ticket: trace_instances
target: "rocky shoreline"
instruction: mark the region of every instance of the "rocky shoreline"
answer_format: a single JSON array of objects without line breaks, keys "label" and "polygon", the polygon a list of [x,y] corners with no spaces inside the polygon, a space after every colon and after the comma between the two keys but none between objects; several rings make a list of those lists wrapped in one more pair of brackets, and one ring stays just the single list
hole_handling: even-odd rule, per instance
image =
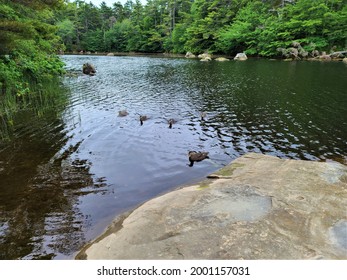
[{"label": "rocky shoreline", "polygon": [[[171,53],[152,53],[130,52],[96,52],[84,51],[69,53],[65,53],[62,51],[58,54],[63,55],[63,54],[72,55],[84,55],[117,56],[144,56],[163,57],[182,58],[186,58],[190,59],[195,58],[199,59],[201,61],[212,61],[210,60],[223,61],[236,60],[243,61],[249,59],[245,53],[238,53],[234,56],[226,55],[214,55],[207,52],[200,54],[196,55],[191,52],[187,52],[186,54]],[[291,47],[287,48],[278,48],[279,57],[276,59],[287,61],[296,61],[300,60],[309,61],[342,61],[347,63],[347,50],[337,51],[334,48],[328,55],[325,51],[321,52],[315,50],[308,52],[297,42],[293,42]],[[267,58],[272,60],[275,58]]]},{"label": "rocky shoreline", "polygon": [[319,162],[281,159],[272,156],[250,153],[239,158],[197,184],[182,187],[146,202],[134,210],[120,216],[112,223],[104,234],[86,246],[77,254],[76,259],[347,259],[347,166],[334,162]]}]

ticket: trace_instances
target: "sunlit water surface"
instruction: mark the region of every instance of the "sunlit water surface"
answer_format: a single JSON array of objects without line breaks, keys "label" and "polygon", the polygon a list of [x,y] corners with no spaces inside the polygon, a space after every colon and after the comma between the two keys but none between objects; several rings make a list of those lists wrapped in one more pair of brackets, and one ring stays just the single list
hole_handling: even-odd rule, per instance
[{"label": "sunlit water surface", "polygon": [[[254,152],[286,158],[322,161],[337,161],[346,164],[347,144],[347,66],[341,62],[289,62],[260,60],[213,62],[173,58],[140,57],[63,56],[69,75],[63,80],[70,92],[69,102],[64,111],[37,119],[24,113],[17,117],[14,136],[10,143],[3,143],[0,148],[0,259],[25,258],[72,259],[81,246],[103,232],[114,217],[153,197],[185,184],[191,183],[224,166],[236,158],[248,152]],[[189,150],[209,151],[210,158],[189,167],[187,155]],[[81,75],[81,67],[86,62],[92,63],[98,71],[95,76]],[[119,110],[127,110],[129,114],[123,118],[118,116]],[[140,126],[139,115],[147,115],[148,119]],[[172,129],[167,126],[170,118],[176,119]],[[202,110],[208,115],[203,121],[200,116]]]}]

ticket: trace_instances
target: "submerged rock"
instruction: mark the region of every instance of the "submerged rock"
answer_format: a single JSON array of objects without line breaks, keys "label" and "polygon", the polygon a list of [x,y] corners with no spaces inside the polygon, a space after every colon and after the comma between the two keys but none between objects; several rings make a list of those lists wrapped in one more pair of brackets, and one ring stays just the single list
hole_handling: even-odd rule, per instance
[{"label": "submerged rock", "polygon": [[200,61],[206,61],[204,62],[209,61],[210,61],[212,60],[211,55],[207,53],[202,53],[204,54],[200,54],[199,53],[198,58],[200,58]]},{"label": "submerged rock", "polygon": [[347,229],[346,214],[347,192],[347,167],[338,163],[334,163],[281,159],[272,156],[250,153],[239,158],[199,183],[178,189],[148,201],[133,211],[118,218],[103,236],[87,246],[77,257],[91,259],[323,259],[347,259],[346,234]]},{"label": "submerged rock", "polygon": [[226,61],[228,61],[230,60],[224,57],[219,57],[214,60],[222,62]]}]

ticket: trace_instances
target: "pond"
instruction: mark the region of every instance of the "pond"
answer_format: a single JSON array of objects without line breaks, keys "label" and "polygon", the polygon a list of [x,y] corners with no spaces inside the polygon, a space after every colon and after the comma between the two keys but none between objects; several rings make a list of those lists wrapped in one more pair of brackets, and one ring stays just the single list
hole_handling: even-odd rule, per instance
[{"label": "pond", "polygon": [[[245,61],[205,62],[181,58],[120,56],[61,56],[69,73],[62,82],[68,89],[68,103],[62,111],[50,113],[40,117],[33,116],[27,112],[20,112],[16,118],[11,141],[0,144],[0,259],[72,259],[81,246],[101,234],[116,216],[135,207],[149,199],[183,185],[197,181],[249,151],[285,158],[324,161],[337,161],[347,165],[347,65],[341,62],[291,62],[251,59]],[[190,150],[209,152],[210,158],[190,166],[187,155]],[[91,63],[98,69],[95,76],[81,75],[82,65],[87,62]],[[117,114],[123,109],[129,114],[122,117]],[[140,124],[140,115],[145,115],[149,118]],[[168,121],[171,117],[176,121],[170,129]],[[200,112],[207,112],[203,120]]]}]

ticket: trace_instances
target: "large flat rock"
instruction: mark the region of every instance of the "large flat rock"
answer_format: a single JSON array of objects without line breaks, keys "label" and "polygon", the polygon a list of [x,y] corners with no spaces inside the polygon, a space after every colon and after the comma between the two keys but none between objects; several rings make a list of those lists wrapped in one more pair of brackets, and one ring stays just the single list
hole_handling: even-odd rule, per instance
[{"label": "large flat rock", "polygon": [[116,219],[105,234],[84,248],[77,257],[87,259],[347,259],[347,167],[341,164],[332,162],[318,162],[280,159],[275,157],[251,153],[239,158],[198,184],[184,187],[148,201],[133,211]]}]

